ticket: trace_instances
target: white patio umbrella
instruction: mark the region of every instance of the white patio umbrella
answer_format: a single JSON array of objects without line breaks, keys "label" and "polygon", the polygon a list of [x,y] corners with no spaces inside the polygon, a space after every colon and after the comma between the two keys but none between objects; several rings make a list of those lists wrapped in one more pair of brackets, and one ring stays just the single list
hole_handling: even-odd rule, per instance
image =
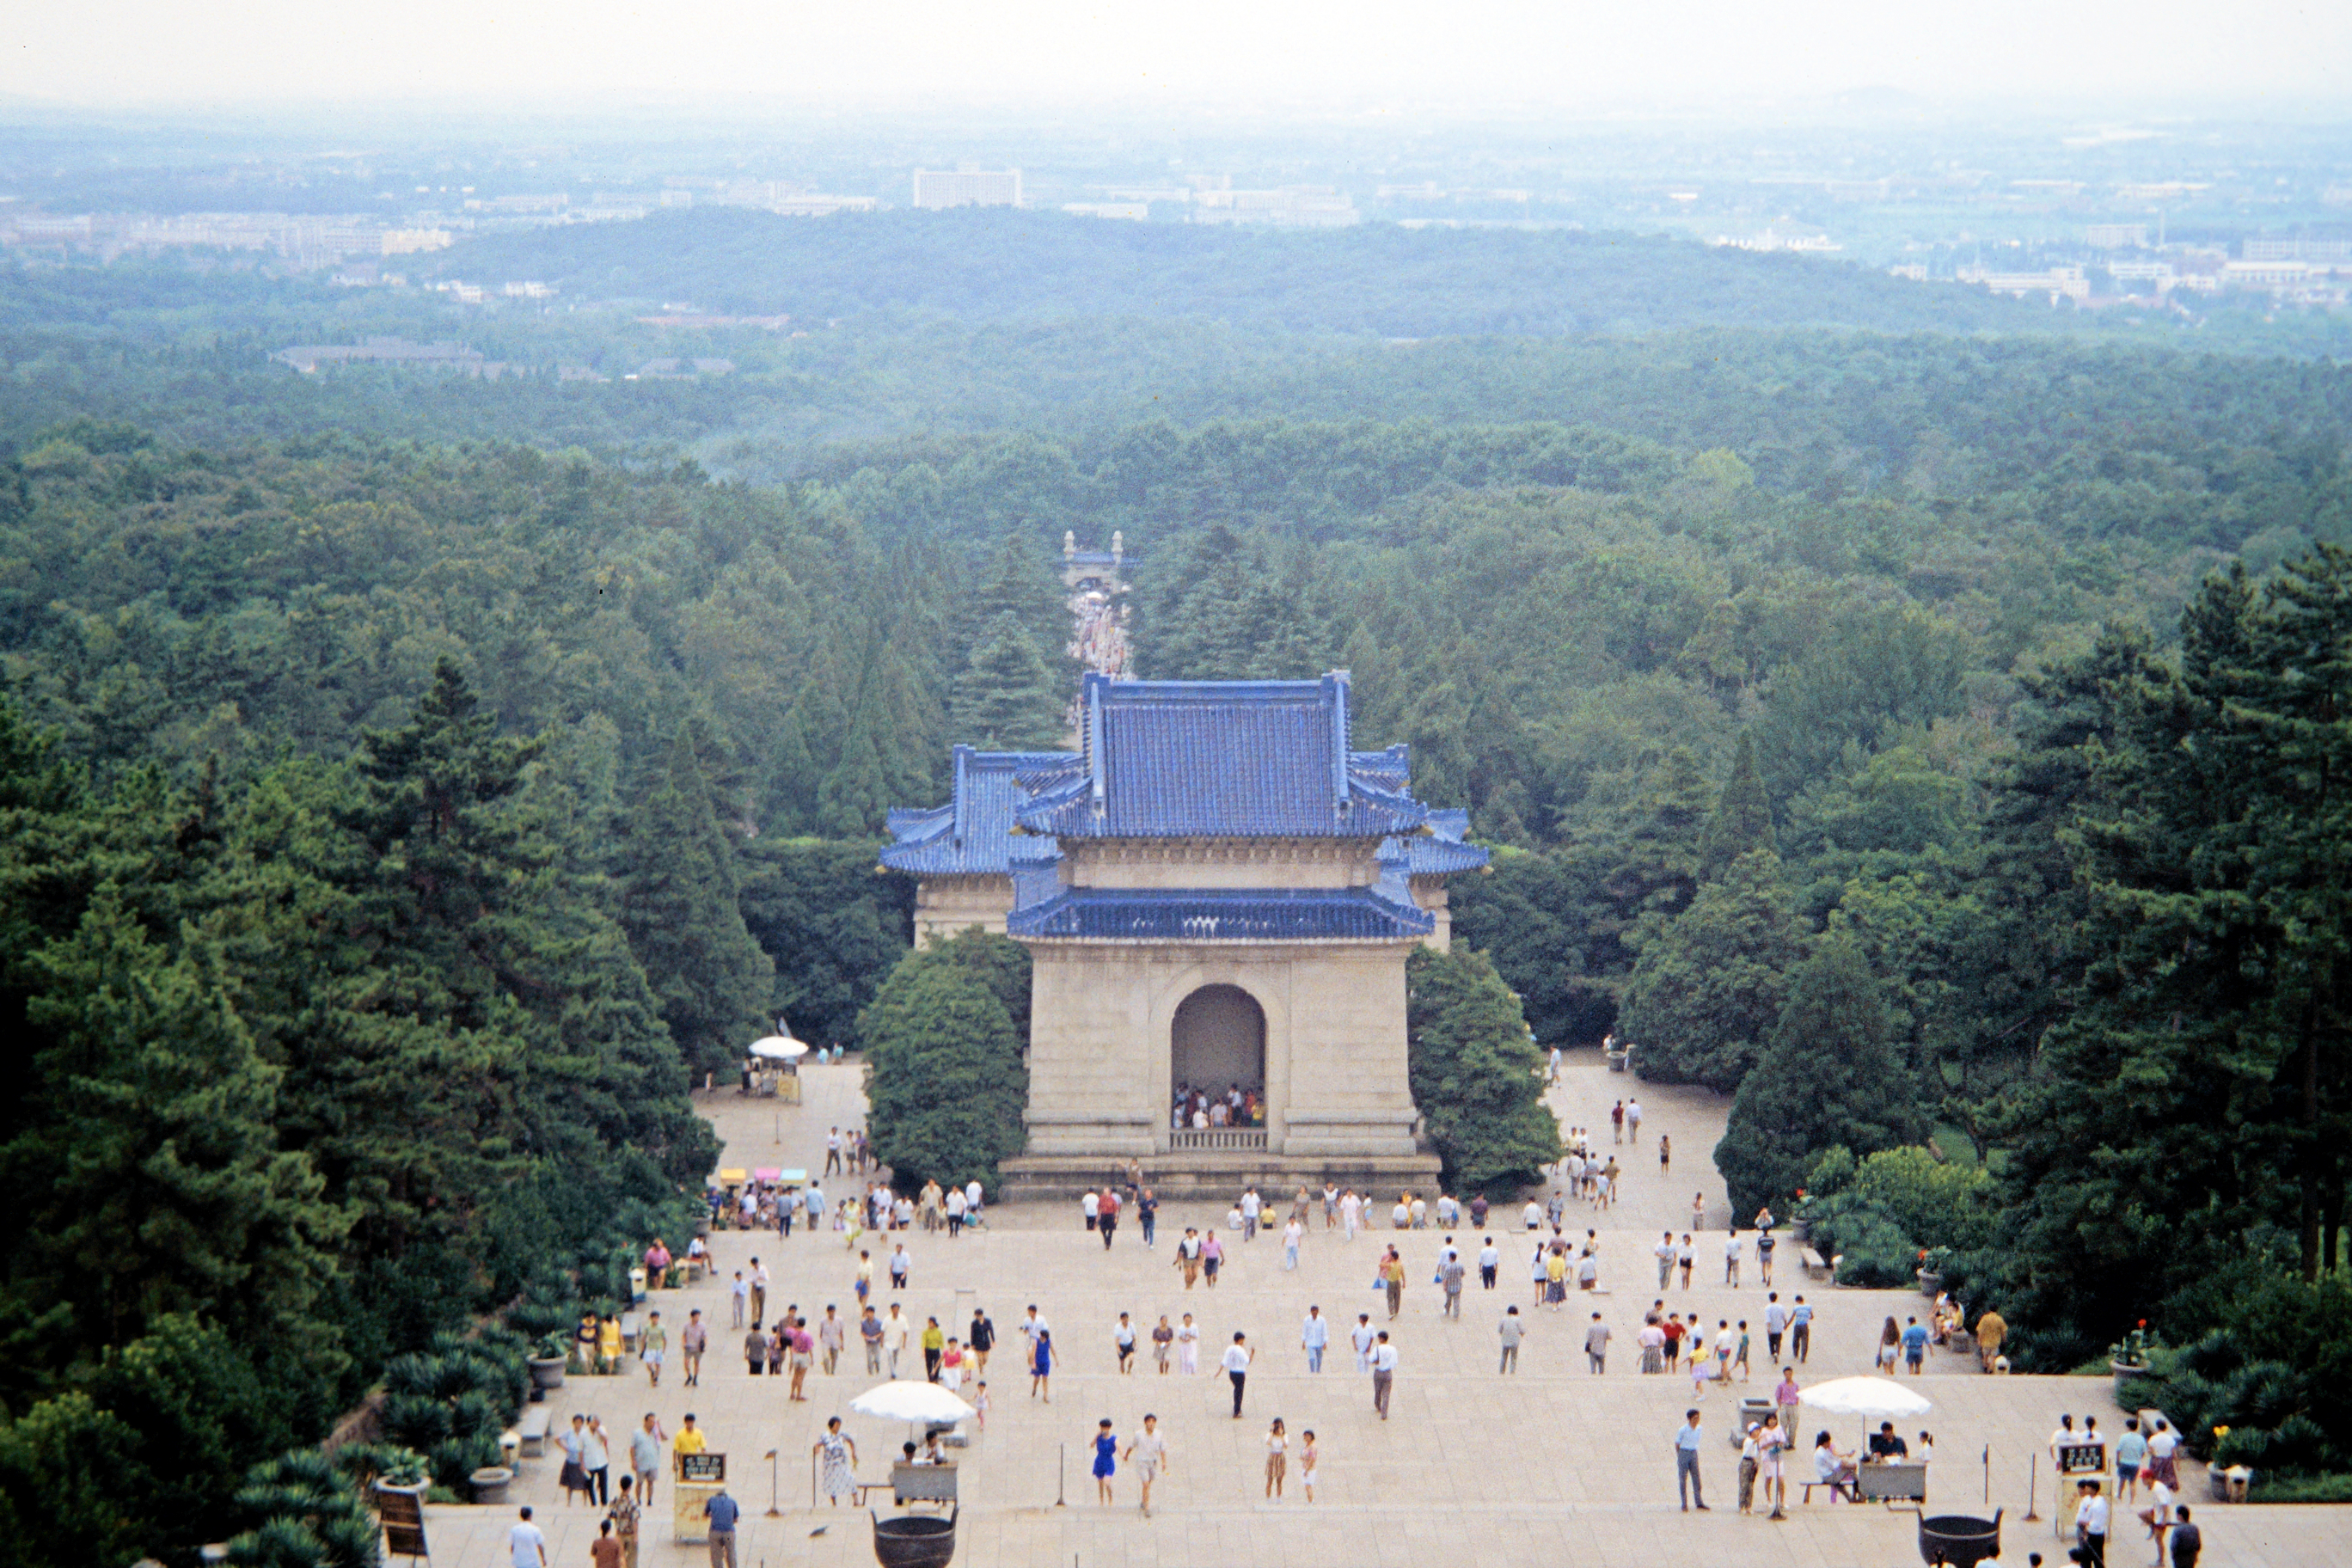
[{"label": "white patio umbrella", "polygon": [[753,1042],[749,1048],[749,1055],[764,1059],[794,1059],[805,1054],[810,1047],[803,1042],[783,1036],[771,1036]]},{"label": "white patio umbrella", "polygon": [[973,1408],[956,1394],[937,1384],[912,1379],[894,1379],[872,1389],[852,1400],[847,1407],[854,1413],[883,1419],[940,1425],[960,1421],[975,1414]]},{"label": "white patio umbrella", "polygon": [[1825,1414],[1885,1420],[1904,1420],[1931,1413],[1932,1402],[1895,1380],[1878,1376],[1853,1376],[1829,1381],[1801,1391],[1801,1405]]},{"label": "white patio umbrella", "polygon": [[921,1428],[953,1425],[974,1414],[973,1407],[943,1387],[930,1383],[908,1379],[887,1382],[850,1401],[848,1408],[855,1414],[910,1424],[911,1436],[919,1436]]},{"label": "white patio umbrella", "polygon": [[1931,1401],[1893,1379],[1880,1376],[1853,1376],[1826,1382],[1801,1391],[1801,1405],[1825,1415],[1860,1417],[1864,1423],[1864,1448],[1867,1446],[1869,1421],[1899,1421],[1923,1416],[1934,1409]]}]

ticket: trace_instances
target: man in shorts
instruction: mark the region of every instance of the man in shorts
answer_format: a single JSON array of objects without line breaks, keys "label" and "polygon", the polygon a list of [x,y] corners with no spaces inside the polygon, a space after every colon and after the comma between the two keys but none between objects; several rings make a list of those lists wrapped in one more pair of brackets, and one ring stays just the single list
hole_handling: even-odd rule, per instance
[{"label": "man in shorts", "polygon": [[1123,1458],[1136,1464],[1140,1479],[1142,1495],[1140,1508],[1143,1515],[1149,1518],[1150,1492],[1155,1479],[1169,1469],[1166,1439],[1158,1432],[1156,1415],[1148,1414],[1143,1417],[1141,1433],[1129,1443]]},{"label": "man in shorts", "polygon": [[681,1331],[679,1346],[683,1361],[684,1383],[688,1385],[698,1385],[702,1359],[707,1349],[708,1331],[702,1321],[700,1310],[691,1310],[688,1325]]}]

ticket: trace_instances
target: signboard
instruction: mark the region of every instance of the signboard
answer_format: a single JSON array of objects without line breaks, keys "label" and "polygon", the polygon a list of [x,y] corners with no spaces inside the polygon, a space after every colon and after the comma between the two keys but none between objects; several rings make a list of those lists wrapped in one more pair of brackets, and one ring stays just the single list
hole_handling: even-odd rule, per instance
[{"label": "signboard", "polygon": [[723,1489],[722,1484],[715,1480],[680,1480],[673,1485],[673,1541],[677,1543],[686,1544],[707,1542],[709,1535],[709,1521],[703,1510],[709,1500]]},{"label": "signboard", "polygon": [[420,1497],[413,1491],[379,1489],[376,1493],[377,1510],[384,1530],[387,1552],[392,1555],[429,1559]]},{"label": "signboard", "polygon": [[719,1452],[706,1451],[699,1453],[674,1453],[677,1480],[695,1482],[704,1481],[723,1483],[726,1478],[725,1455]]},{"label": "signboard", "polygon": [[2103,1474],[2106,1468],[2106,1450],[2105,1443],[2095,1442],[2074,1445],[2063,1445],[2057,1449],[2060,1472],[2069,1475],[2084,1475]]}]

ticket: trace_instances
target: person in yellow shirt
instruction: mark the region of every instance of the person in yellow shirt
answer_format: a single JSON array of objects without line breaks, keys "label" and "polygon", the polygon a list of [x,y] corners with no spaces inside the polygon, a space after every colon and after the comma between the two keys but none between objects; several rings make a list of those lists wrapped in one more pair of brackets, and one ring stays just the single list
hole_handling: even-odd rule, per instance
[{"label": "person in yellow shirt", "polygon": [[622,1356],[622,1335],[617,1315],[605,1315],[599,1323],[599,1372],[613,1373],[618,1371]]},{"label": "person in yellow shirt", "polygon": [[672,1441],[673,1454],[699,1454],[707,1451],[707,1439],[703,1429],[698,1427],[695,1415],[688,1414],[683,1417],[682,1428]]}]

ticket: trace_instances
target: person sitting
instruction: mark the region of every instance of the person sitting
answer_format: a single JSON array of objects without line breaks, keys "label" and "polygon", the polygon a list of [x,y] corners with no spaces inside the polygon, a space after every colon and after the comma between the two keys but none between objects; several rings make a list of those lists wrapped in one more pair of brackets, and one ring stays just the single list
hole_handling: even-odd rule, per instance
[{"label": "person sitting", "polygon": [[1828,1485],[1834,1498],[1842,1496],[1853,1500],[1852,1485],[1857,1473],[1853,1458],[1837,1452],[1829,1431],[1823,1430],[1818,1435],[1813,1453],[1817,1484]]},{"label": "person sitting", "polygon": [[1873,1462],[1891,1462],[1908,1458],[1908,1451],[1906,1443],[1895,1431],[1890,1422],[1882,1422],[1879,1431],[1869,1438],[1868,1447],[1869,1460]]}]

